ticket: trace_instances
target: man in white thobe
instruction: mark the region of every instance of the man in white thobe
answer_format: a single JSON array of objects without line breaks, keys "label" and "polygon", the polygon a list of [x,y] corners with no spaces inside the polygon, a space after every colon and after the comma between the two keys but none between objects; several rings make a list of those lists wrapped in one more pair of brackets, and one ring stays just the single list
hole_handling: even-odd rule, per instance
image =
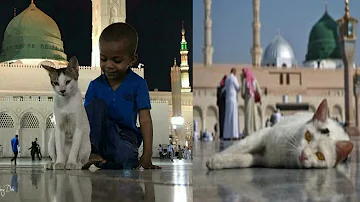
[{"label": "man in white thobe", "polygon": [[239,139],[239,135],[238,114],[238,102],[237,98],[240,87],[239,83],[236,77],[236,69],[232,68],[230,73],[227,77],[225,83],[226,98],[225,101],[225,112],[224,131],[224,135],[223,139],[225,140],[234,139]]}]

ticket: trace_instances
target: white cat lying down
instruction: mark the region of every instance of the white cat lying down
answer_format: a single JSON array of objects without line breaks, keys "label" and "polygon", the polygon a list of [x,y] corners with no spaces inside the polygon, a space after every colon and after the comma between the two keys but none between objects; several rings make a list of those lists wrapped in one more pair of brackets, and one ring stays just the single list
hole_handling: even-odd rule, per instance
[{"label": "white cat lying down", "polygon": [[319,106],[315,114],[309,113],[299,113],[285,118],[273,127],[269,128],[264,128],[252,134],[221,152],[213,155],[207,162],[206,166],[210,169],[241,168],[254,167],[289,168],[327,168],[334,167],[338,164],[346,160],[353,148],[353,144],[349,141],[349,137],[341,125],[333,119],[328,118],[328,108],[326,99],[324,99]]}]

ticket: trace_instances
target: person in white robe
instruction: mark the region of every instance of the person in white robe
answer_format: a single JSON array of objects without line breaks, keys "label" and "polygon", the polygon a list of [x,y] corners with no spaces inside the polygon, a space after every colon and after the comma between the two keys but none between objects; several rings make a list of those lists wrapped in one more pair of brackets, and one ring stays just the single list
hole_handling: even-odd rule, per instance
[{"label": "person in white robe", "polygon": [[238,110],[238,98],[237,100],[239,89],[240,91],[240,86],[238,81],[236,77],[236,69],[232,68],[230,73],[227,77],[225,83],[226,98],[225,99],[225,111],[224,130],[224,134],[223,139],[226,140],[235,139],[239,139],[239,135]]}]

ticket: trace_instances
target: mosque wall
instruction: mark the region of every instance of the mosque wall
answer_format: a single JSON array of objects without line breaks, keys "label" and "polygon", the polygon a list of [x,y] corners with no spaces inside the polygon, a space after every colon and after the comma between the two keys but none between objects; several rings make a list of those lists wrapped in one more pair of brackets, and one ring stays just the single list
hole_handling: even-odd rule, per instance
[{"label": "mosque wall", "polygon": [[[330,117],[337,117],[340,121],[344,121],[345,112],[344,111],[344,90],[343,69],[323,69],[323,70],[303,68],[283,69],[265,67],[258,69],[251,69],[258,80],[262,90],[262,105],[258,107],[258,120],[264,126],[267,118],[269,118],[277,104],[309,104],[309,111],[314,112],[322,99],[326,98],[329,106],[329,113]],[[216,92],[217,86],[224,75],[229,73],[232,67],[238,68],[237,74],[238,80],[242,68],[252,66],[250,65],[214,65],[208,69],[199,64],[195,64],[193,72],[195,78],[205,78],[199,79],[193,81],[194,89],[193,95],[194,107],[194,120],[196,120],[199,126],[199,131],[207,129],[210,132],[214,132],[214,126],[218,121],[218,108],[216,104]],[[239,122],[240,132],[244,127],[244,102],[240,95],[238,96],[239,112]],[[298,111],[280,111],[285,115],[293,114]]]},{"label": "mosque wall", "polygon": [[[43,156],[47,156],[49,135],[54,129],[54,124],[51,120],[53,105],[53,100],[46,97],[52,97],[52,92],[47,92],[47,95],[39,99],[39,96],[33,97],[28,96],[20,97],[2,97],[0,92],[0,135],[4,138],[0,138],[0,143],[3,147],[3,157],[10,157],[13,155],[10,144],[10,140],[14,137],[15,134],[18,134],[21,148],[20,155],[22,157],[29,157],[30,153],[27,149],[31,146],[31,142],[37,137],[40,144]],[[172,116],[171,97],[171,92],[150,92],[152,108],[151,112],[154,124],[154,156],[157,156],[157,148],[159,144],[168,144],[170,131],[169,130],[170,120]],[[192,134],[192,93],[184,93],[182,104],[182,111],[185,120],[186,134]],[[23,96],[27,92],[22,92]]]}]

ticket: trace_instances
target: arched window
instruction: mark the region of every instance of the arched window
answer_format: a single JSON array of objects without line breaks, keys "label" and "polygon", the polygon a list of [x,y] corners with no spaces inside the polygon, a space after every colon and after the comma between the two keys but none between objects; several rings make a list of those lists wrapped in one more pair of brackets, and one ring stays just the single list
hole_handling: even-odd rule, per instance
[{"label": "arched window", "polygon": [[41,43],[41,49],[45,48],[44,47],[43,43],[42,45]]},{"label": "arched window", "polygon": [[35,44],[32,44],[32,48],[35,48]]},{"label": "arched window", "polygon": [[284,62],[282,65],[283,68],[286,68],[287,66]]}]

